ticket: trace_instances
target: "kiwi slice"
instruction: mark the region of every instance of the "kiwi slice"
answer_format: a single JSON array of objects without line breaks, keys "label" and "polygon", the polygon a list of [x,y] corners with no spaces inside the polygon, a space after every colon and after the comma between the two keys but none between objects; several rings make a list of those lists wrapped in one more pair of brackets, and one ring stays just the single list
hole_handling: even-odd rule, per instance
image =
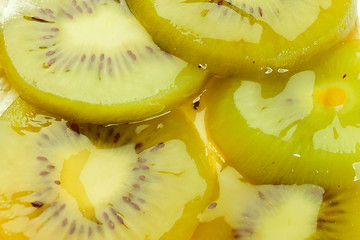
[{"label": "kiwi slice", "polygon": [[312,55],[333,46],[350,31],[355,21],[356,1],[352,0],[335,1],[327,0],[316,0],[282,1],[278,0],[264,1],[234,0],[127,0],[130,9],[152,35],[155,41],[165,50],[194,64],[207,67],[209,71],[222,75],[227,75],[231,73],[252,70],[262,67],[285,68],[306,60]]},{"label": "kiwi slice", "polygon": [[[57,239],[140,239],[189,239],[199,221],[197,215],[204,210],[211,201],[215,177],[212,161],[206,155],[204,146],[191,123],[185,119],[181,111],[175,111],[165,117],[142,123],[107,126],[81,125],[57,120],[49,120],[48,125],[34,131],[21,128],[5,120],[0,121],[0,141],[7,144],[0,144],[1,159],[0,166],[0,239],[28,239],[35,240],[52,239],[55,235]],[[11,112],[7,112],[7,117],[11,118]]]},{"label": "kiwi slice", "polygon": [[360,105],[359,95],[360,89],[360,40],[356,40],[341,44],[322,56],[316,58],[301,70],[295,70],[283,73],[269,71],[265,74],[253,75],[252,79],[241,76],[230,78],[225,81],[216,82],[210,91],[206,116],[207,132],[225,156],[225,160],[251,182],[259,184],[315,184],[326,188],[341,185],[348,185],[359,179],[358,164],[360,157],[359,145],[360,141],[359,117]]},{"label": "kiwi slice", "polygon": [[39,0],[32,0],[24,7],[20,4],[13,14],[6,15],[3,19],[4,23],[1,38],[0,51],[3,56],[8,74],[22,98],[31,103],[70,120],[91,123],[112,123],[142,120],[165,112],[187,99],[200,90],[207,79],[207,72],[191,65],[161,50],[152,40],[150,36],[130,12],[124,0],[86,0],[82,1],[70,0],[43,1]]},{"label": "kiwi slice", "polygon": [[263,185],[255,186],[244,182],[242,177],[234,168],[227,167],[219,174],[220,194],[219,199],[210,204],[201,219],[201,223],[193,236],[192,240],[204,239],[213,240],[247,239],[266,240],[317,240],[321,239],[326,240],[334,239],[349,240],[357,239],[360,235],[358,226],[360,213],[358,204],[359,198],[359,187],[347,188],[324,189],[315,185]]}]

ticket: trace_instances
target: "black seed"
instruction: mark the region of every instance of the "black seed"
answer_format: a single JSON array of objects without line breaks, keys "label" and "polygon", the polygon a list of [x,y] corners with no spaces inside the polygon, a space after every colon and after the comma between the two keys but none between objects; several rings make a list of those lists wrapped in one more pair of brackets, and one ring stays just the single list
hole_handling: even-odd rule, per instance
[{"label": "black seed", "polygon": [[208,209],[215,209],[217,207],[217,203],[215,202],[211,203],[208,207]]},{"label": "black seed", "polygon": [[339,202],[331,202],[330,201],[329,206],[335,206],[339,205]]},{"label": "black seed", "polygon": [[148,160],[144,158],[143,158],[139,158],[138,161],[140,163],[144,163]]},{"label": "black seed", "polygon": [[38,155],[37,160],[44,161],[48,161],[48,159],[47,158],[42,156],[39,156]]},{"label": "black seed", "polygon": [[48,61],[47,65],[50,66],[56,62],[56,58],[52,58],[52,59]]},{"label": "black seed", "polygon": [[143,198],[138,198],[138,201],[142,203],[146,203],[146,200],[142,199]]},{"label": "black seed", "polygon": [[120,138],[120,133],[116,133],[113,139],[113,142],[116,143],[117,143]]},{"label": "black seed", "polygon": [[151,47],[147,46],[146,45],[146,49],[151,53],[155,52],[154,51]]},{"label": "black seed", "polygon": [[151,149],[151,152],[157,151],[162,148],[166,146],[165,145],[162,141],[162,143],[160,143]]},{"label": "black seed", "polygon": [[343,77],[344,80],[347,76],[347,74],[344,74]]},{"label": "black seed", "polygon": [[110,220],[108,224],[111,229],[114,229],[115,227],[114,223],[111,221]]},{"label": "black seed", "polygon": [[42,171],[42,173],[41,171],[39,175],[44,176],[48,175],[50,173],[46,171]]},{"label": "black seed", "polygon": [[73,16],[67,12],[63,10],[62,12],[68,17],[68,18],[73,19]]},{"label": "black seed", "polygon": [[36,208],[39,208],[43,206],[45,204],[43,202],[39,201],[35,201],[31,203],[32,206]]},{"label": "black seed", "polygon": [[48,135],[43,133],[42,136],[44,138],[48,140],[50,139]]},{"label": "black seed", "polygon": [[121,216],[118,215],[116,216],[118,221],[122,224],[124,224],[124,221]]},{"label": "black seed", "polygon": [[136,204],[132,202],[131,204],[135,209],[139,211],[140,209],[140,207]]},{"label": "black seed", "polygon": [[54,183],[58,185],[62,184],[61,183],[59,180],[55,180]]},{"label": "black seed", "polygon": [[137,189],[141,188],[140,187],[140,185],[138,184],[133,184],[133,187]]},{"label": "black seed", "polygon": [[69,232],[71,236],[75,231],[76,229],[76,225],[75,221],[73,221],[70,228],[70,232]]},{"label": "black seed", "polygon": [[142,147],[144,145],[142,143],[138,143],[135,145],[135,149],[138,149]]},{"label": "black seed", "polygon": [[54,13],[51,9],[47,8],[46,11],[51,14],[55,14]]},{"label": "black seed", "polygon": [[140,175],[142,176],[139,176],[139,180],[144,181],[145,181],[146,177],[144,175]]},{"label": "black seed", "polygon": [[109,220],[109,217],[107,213],[105,211],[103,214],[104,219],[107,221]]},{"label": "black seed", "polygon": [[131,199],[129,197],[125,196],[123,196],[122,199],[126,202],[131,202]]},{"label": "black seed", "polygon": [[77,12],[78,10],[81,14],[83,12],[82,8],[80,6],[76,6]]},{"label": "black seed", "polygon": [[59,28],[51,28],[51,31],[56,32],[60,31],[59,30]]},{"label": "black seed", "polygon": [[50,51],[49,50],[46,54],[46,56],[51,56],[57,52],[54,50]]},{"label": "black seed", "polygon": [[55,23],[51,21],[50,21],[34,16],[35,17],[24,16],[24,19],[30,21],[34,21],[44,23]]},{"label": "black seed", "polygon": [[264,193],[260,192],[258,192],[258,197],[259,195],[260,199],[265,200],[265,196]]},{"label": "black seed", "polygon": [[52,35],[46,35],[42,37],[44,38],[42,39],[50,39],[55,37]]},{"label": "black seed", "polygon": [[65,227],[66,226],[68,222],[67,218],[65,218],[62,222],[62,227]]},{"label": "black seed", "polygon": [[261,8],[259,6],[258,10],[261,17],[263,16],[263,12]]},{"label": "black seed", "polygon": [[128,50],[127,53],[135,62],[136,60],[137,59],[135,54],[130,50]]}]

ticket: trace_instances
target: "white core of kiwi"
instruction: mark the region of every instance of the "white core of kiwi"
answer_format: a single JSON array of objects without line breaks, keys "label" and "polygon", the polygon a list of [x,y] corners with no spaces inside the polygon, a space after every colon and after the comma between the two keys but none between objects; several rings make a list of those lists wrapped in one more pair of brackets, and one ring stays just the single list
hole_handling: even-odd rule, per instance
[{"label": "white core of kiwi", "polygon": [[234,238],[246,239],[269,240],[303,240],[315,233],[317,225],[317,219],[322,201],[324,190],[318,186],[312,185],[261,185],[257,186],[241,182],[242,176],[234,169],[230,167],[226,167],[219,175],[220,193],[219,199],[216,202],[216,207],[210,207],[205,212],[201,220],[203,222],[211,221],[217,218],[224,217],[225,221],[233,228]]},{"label": "white core of kiwi", "polygon": [[89,1],[57,0],[41,2],[41,6],[22,10],[21,15],[6,21],[4,28],[4,36],[7,53],[20,75],[26,82],[42,91],[54,94],[65,98],[97,104],[117,104],[140,100],[153,96],[174,86],[178,75],[187,65],[187,63],[162,51],[153,41],[151,37],[131,13],[123,0],[118,2],[110,0]]},{"label": "white core of kiwi", "polygon": [[[162,17],[169,20],[176,26],[182,27],[183,33],[198,36],[201,38],[207,38],[220,39],[230,41],[238,41],[243,40],[247,42],[256,43],[260,41],[263,29],[262,24],[264,23],[268,25],[277,33],[290,41],[294,40],[315,22],[318,17],[321,10],[329,8],[332,4],[332,0],[308,0],[290,1],[268,0],[269,1],[233,0],[224,1],[190,0],[186,1],[180,0],[159,0],[155,6],[158,14]],[[191,18],[182,16],[185,11]]]},{"label": "white core of kiwi", "polygon": [[[67,128],[63,122],[56,122],[37,133],[24,132],[25,135],[19,135],[7,123],[0,121],[1,142],[8,142],[1,145],[2,161],[0,161],[0,182],[5,184],[0,184],[0,200],[1,204],[0,219],[1,228],[10,234],[18,233],[35,240],[47,239],[56,235],[58,239],[158,239],[165,233],[169,231],[182,216],[185,205],[195,198],[204,194],[206,189],[205,180],[200,177],[195,163],[188,153],[185,145],[181,140],[173,139],[143,151],[137,155],[134,144],[127,144],[120,147],[108,149],[97,149],[88,138]],[[80,192],[69,191],[68,184],[77,184]],[[3,204],[18,195],[12,206]],[[43,211],[35,217],[29,217],[38,210]],[[66,165],[67,172],[62,172]],[[76,161],[83,162],[78,165]]]}]

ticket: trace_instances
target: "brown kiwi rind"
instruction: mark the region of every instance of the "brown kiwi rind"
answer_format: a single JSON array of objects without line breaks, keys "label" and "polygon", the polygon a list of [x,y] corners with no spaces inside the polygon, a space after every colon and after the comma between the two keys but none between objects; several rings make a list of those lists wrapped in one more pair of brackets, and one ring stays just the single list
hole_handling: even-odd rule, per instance
[{"label": "brown kiwi rind", "polygon": [[[48,239],[56,233],[57,239],[179,239],[188,239],[198,223],[197,215],[210,203],[215,183],[215,172],[213,164],[206,156],[204,146],[191,123],[186,119],[181,111],[175,111],[165,117],[142,123],[111,126],[82,125],[55,119],[51,117],[44,117],[45,125],[26,128],[18,127],[18,123],[0,120],[1,137],[7,136],[7,146],[0,146],[3,157],[0,178],[12,179],[10,184],[0,184],[0,239]],[[22,142],[22,153],[16,154],[14,148]],[[17,112],[13,110],[6,113],[4,118],[11,119],[11,114]],[[155,194],[154,201],[145,196]],[[136,157],[129,163],[129,156]],[[177,152],[179,145],[182,150]],[[75,174],[80,174],[78,179]]]}]

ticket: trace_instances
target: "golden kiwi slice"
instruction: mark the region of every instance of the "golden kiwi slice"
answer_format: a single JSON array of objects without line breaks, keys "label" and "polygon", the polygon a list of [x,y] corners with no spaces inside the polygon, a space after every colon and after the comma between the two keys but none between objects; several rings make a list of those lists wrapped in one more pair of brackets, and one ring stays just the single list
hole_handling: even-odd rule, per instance
[{"label": "golden kiwi slice", "polygon": [[205,66],[211,71],[221,75],[226,75],[236,72],[241,72],[260,67],[286,68],[305,60],[314,54],[331,47],[349,32],[355,21],[356,1],[352,0],[312,0],[285,1],[279,0],[254,1],[248,0],[127,0],[130,9],[152,35],[154,39],[163,49],[196,65]]},{"label": "golden kiwi slice", "polygon": [[101,124],[142,120],[165,112],[187,99],[200,90],[207,78],[207,73],[203,70],[189,65],[185,62],[161,50],[153,41],[151,37],[130,12],[125,1],[104,0],[94,1],[59,0],[51,1],[32,0],[26,2],[26,8],[21,3],[16,9],[9,9],[14,13],[3,17],[4,24],[1,32],[0,51],[3,56],[8,74],[22,98],[33,104],[71,120]]},{"label": "golden kiwi slice", "polygon": [[244,182],[242,177],[234,168],[227,167],[219,174],[220,196],[216,201],[210,204],[201,219],[201,223],[194,234],[191,240],[200,240],[204,239],[211,240],[234,240],[238,239],[265,240],[307,240],[332,239],[351,240],[356,239],[360,236],[360,232],[358,227],[360,214],[358,202],[360,198],[358,185],[351,188],[340,188],[324,189],[315,185],[263,185],[255,186]]},{"label": "golden kiwi slice", "polygon": [[52,239],[117,239],[188,239],[198,224],[197,215],[204,210],[210,202],[214,184],[214,172],[211,160],[206,157],[204,146],[196,133],[194,128],[178,110],[163,118],[134,125],[104,126],[80,125],[56,120],[48,121],[49,125],[32,131],[18,127],[4,120],[0,121],[1,142],[6,143],[0,145],[1,158],[0,167],[0,239],[8,240],[13,239],[35,240]]},{"label": "golden kiwi slice", "polygon": [[256,76],[252,80],[241,76],[215,83],[209,99],[206,120],[208,133],[216,143],[225,156],[225,160],[251,181],[261,184],[267,183],[276,184],[300,184],[309,183],[327,187],[348,185],[359,179],[360,139],[360,118],[358,113],[360,109],[360,42],[356,40],[338,46],[325,55],[317,57],[302,70],[283,73],[274,72]]}]

